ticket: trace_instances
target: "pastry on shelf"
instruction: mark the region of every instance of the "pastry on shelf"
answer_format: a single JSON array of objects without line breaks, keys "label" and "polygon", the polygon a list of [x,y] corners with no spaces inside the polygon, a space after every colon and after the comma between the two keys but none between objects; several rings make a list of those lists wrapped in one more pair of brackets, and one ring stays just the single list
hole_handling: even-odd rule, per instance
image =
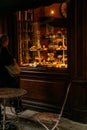
[{"label": "pastry on shelf", "polygon": [[34,61],[33,63],[29,63],[29,67],[37,67],[38,66],[38,62]]},{"label": "pastry on shelf", "polygon": [[43,56],[38,57],[40,56],[35,56],[36,61],[37,60],[41,59],[39,60],[43,60]]},{"label": "pastry on shelf", "polygon": [[59,45],[57,48],[56,46],[56,50],[60,50],[60,49]]},{"label": "pastry on shelf", "polygon": [[37,51],[37,47],[36,46],[32,46],[30,49],[30,51]]},{"label": "pastry on shelf", "polygon": [[48,48],[45,47],[41,49],[44,51],[47,51]]},{"label": "pastry on shelf", "polygon": [[67,46],[64,45],[63,47],[62,45],[60,49],[65,50],[67,50]]}]

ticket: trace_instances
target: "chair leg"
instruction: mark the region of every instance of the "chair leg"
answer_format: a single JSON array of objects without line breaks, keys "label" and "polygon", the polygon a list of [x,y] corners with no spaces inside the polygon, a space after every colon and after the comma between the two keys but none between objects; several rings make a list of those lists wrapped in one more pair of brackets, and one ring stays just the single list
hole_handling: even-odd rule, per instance
[{"label": "chair leg", "polygon": [[37,121],[47,130],[49,130],[49,128],[43,123],[39,120]]},{"label": "chair leg", "polygon": [[55,129],[59,130],[59,127],[56,127],[50,130],[57,130]]},{"label": "chair leg", "polygon": [[[46,130],[50,130],[46,125],[39,120],[38,121]],[[59,127],[57,125],[56,127],[51,129],[52,130],[56,129],[59,130]]]}]

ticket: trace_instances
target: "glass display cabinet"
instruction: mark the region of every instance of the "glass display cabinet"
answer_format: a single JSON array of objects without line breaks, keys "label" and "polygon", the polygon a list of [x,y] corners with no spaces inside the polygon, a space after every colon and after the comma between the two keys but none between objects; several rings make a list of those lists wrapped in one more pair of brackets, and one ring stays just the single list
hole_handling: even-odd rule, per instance
[{"label": "glass display cabinet", "polygon": [[40,22],[39,17],[38,20],[35,20],[35,13],[33,9],[30,9],[26,11],[21,11],[17,12],[17,14],[18,36],[19,56],[20,66],[38,67],[47,67],[62,68],[66,68],[68,67],[67,58],[67,28],[63,27],[56,27],[51,25],[47,22],[43,23]]}]

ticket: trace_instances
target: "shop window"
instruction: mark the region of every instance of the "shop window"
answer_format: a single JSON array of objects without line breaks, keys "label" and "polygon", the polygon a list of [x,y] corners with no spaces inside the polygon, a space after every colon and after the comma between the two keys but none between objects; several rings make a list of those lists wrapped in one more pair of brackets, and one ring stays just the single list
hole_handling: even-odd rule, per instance
[{"label": "shop window", "polygon": [[53,5],[45,7],[41,7],[36,9],[30,9],[25,11],[21,11],[17,12],[17,27],[18,45],[20,66],[37,67],[45,67],[62,68],[68,68],[67,47],[67,30],[65,22],[67,18],[66,14],[65,17],[65,18],[61,15],[60,8],[62,7],[61,4],[53,4]]}]

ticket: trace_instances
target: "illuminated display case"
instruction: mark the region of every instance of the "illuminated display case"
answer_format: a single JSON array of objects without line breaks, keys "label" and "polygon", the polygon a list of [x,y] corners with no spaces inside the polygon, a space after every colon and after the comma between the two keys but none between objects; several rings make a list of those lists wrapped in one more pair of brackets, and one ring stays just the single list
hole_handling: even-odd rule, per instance
[{"label": "illuminated display case", "polygon": [[66,68],[68,67],[67,58],[67,28],[63,27],[56,27],[52,25],[51,25],[47,22],[44,23],[43,21],[42,23],[39,21],[35,21],[35,17],[36,17],[33,9],[30,9],[26,11],[21,11],[17,12],[17,14],[18,36],[19,56],[20,66],[37,67],[47,67],[62,68]]}]

